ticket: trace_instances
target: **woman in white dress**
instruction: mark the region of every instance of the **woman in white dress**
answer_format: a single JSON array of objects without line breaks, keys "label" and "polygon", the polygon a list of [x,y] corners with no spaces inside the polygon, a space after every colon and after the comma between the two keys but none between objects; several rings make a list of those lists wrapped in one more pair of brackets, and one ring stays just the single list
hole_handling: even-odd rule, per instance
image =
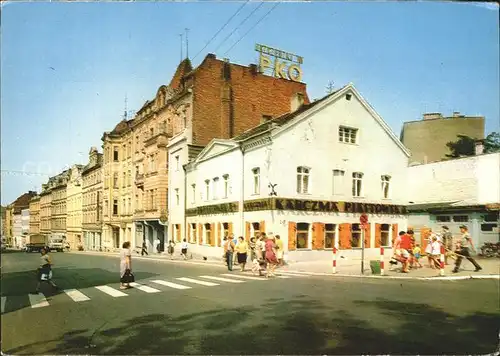
[{"label": "woman in white dress", "polygon": [[130,276],[132,275],[131,266],[131,257],[130,242],[127,241],[122,244],[122,250],[120,254],[120,280],[121,284],[120,289],[125,289],[130,288]]}]

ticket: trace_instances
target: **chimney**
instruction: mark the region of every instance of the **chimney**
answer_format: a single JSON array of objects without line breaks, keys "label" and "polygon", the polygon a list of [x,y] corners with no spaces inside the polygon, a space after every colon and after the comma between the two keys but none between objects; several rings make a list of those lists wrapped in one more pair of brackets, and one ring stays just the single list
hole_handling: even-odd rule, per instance
[{"label": "chimney", "polygon": [[258,68],[256,64],[251,64],[250,63],[249,68],[250,73],[254,75],[258,73]]},{"label": "chimney", "polygon": [[441,113],[427,113],[423,114],[423,119],[425,120],[438,119],[442,119],[443,117]]},{"label": "chimney", "polygon": [[482,155],[484,152],[484,144],[483,140],[476,140],[475,143],[475,155]]},{"label": "chimney", "polygon": [[304,96],[302,93],[298,92],[294,94],[293,94],[291,98],[291,109],[290,107],[291,112],[294,112],[298,110],[304,103]]}]

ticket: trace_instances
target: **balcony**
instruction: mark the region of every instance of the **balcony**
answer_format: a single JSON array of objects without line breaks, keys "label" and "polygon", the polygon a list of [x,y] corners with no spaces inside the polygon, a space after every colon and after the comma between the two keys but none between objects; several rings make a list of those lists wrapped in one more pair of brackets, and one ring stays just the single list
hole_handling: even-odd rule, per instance
[{"label": "balcony", "polygon": [[144,174],[136,174],[135,179],[135,184],[138,188],[143,189],[144,189]]},{"label": "balcony", "polygon": [[158,148],[159,147],[166,147],[168,142],[168,140],[166,132],[162,132],[150,137],[144,141],[146,147],[156,144]]}]

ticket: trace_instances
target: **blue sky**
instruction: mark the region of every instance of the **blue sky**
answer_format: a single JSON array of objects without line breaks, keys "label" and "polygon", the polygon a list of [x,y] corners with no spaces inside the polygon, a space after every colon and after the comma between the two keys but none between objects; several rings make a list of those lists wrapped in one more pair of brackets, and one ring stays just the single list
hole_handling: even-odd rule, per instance
[{"label": "blue sky", "polygon": [[[180,59],[180,33],[189,28],[190,57],[196,54],[242,4],[215,2],[168,3],[164,2],[102,3],[2,3],[1,35],[1,203],[9,203],[27,190],[38,190],[48,177],[42,174],[55,174],[75,163],[85,164],[90,146],[100,147],[102,133],[111,129],[120,121],[127,95],[129,110],[138,110],[146,100],[152,98],[160,85],[168,83]],[[423,112],[478,114],[486,116],[486,133],[499,130],[499,56],[498,7],[478,4],[415,2],[385,2],[364,3],[323,2],[319,3],[281,3],[226,55],[225,52],[276,4],[265,3],[215,52],[218,57],[228,57],[235,63],[250,64],[258,59],[253,45],[258,42],[304,56],[303,75],[311,98],[321,98],[330,79],[338,88],[351,81],[399,136],[402,122],[420,119]],[[215,50],[221,42],[260,3],[250,2],[193,62],[197,66],[206,54]]]}]

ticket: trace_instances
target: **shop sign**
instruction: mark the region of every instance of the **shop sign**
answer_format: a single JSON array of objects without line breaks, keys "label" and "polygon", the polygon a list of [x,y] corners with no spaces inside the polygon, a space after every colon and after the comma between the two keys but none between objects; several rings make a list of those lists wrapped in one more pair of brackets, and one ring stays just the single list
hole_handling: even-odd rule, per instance
[{"label": "shop sign", "polygon": [[216,204],[214,205],[202,206],[186,210],[186,216],[208,215],[212,215],[237,212],[239,211],[237,202],[231,202],[233,203]]},{"label": "shop sign", "polygon": [[260,44],[255,44],[255,50],[260,53],[259,60],[259,71],[262,73],[270,73],[277,78],[287,79],[298,82],[301,82],[302,78],[302,70],[300,66],[303,62],[303,57],[287,52]]},{"label": "shop sign", "polygon": [[373,214],[382,214],[403,215],[407,214],[406,206],[349,202],[322,201],[312,200],[290,199],[284,198],[269,198],[267,199],[263,199],[247,201],[244,202],[244,211],[279,210],[288,210],[331,213],[350,213]]}]

